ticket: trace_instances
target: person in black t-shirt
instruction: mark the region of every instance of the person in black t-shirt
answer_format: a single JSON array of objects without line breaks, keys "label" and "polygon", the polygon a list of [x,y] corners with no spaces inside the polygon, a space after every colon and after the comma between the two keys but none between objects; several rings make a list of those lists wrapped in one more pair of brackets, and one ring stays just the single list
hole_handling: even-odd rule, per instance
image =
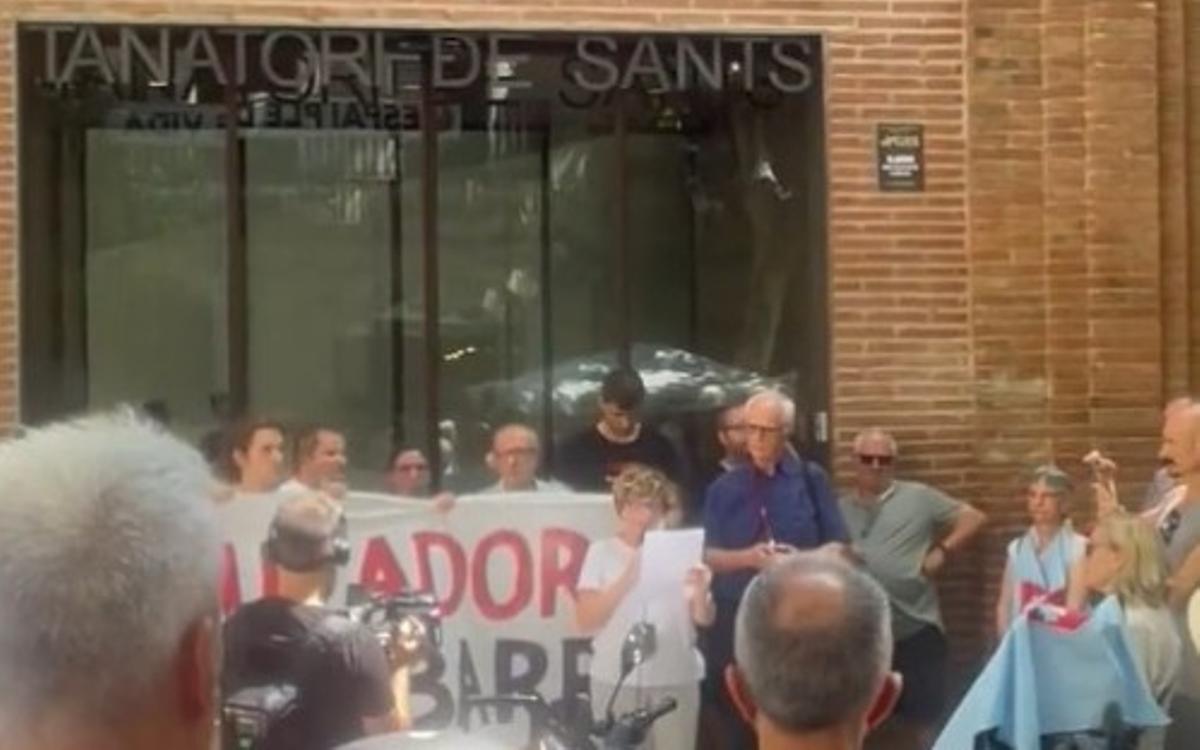
[{"label": "person in black t-shirt", "polygon": [[658,469],[674,481],[678,481],[678,459],[672,446],[660,433],[640,421],[638,411],[645,397],[645,387],[638,373],[631,369],[618,369],[609,372],[602,381],[598,419],[595,426],[563,442],[558,451],[558,478],[577,491],[608,492],[613,479],[629,464],[639,464]]},{"label": "person in black t-shirt", "polygon": [[349,549],[344,537],[344,520],[338,508],[323,496],[306,494],[285,500],[275,516],[265,548],[268,559],[278,567],[278,593],[239,608],[224,626],[225,651],[222,684],[226,705],[242,689],[284,684],[296,688],[295,710],[270,723],[261,750],[325,750],[368,735],[404,729],[401,711],[406,709],[406,682],[370,630],[323,605],[334,585],[336,566],[346,563]]}]

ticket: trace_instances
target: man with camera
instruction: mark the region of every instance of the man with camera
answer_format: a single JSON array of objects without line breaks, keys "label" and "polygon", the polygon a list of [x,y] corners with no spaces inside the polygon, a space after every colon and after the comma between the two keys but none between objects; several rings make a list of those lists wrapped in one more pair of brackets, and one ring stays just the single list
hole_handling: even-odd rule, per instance
[{"label": "man with camera", "polygon": [[223,678],[226,746],[259,750],[324,750],[364,736],[402,730],[407,722],[407,679],[402,648],[388,654],[371,629],[324,605],[334,588],[338,567],[348,562],[349,550],[343,515],[335,504],[320,495],[308,494],[288,498],[276,512],[263,555],[278,568],[277,593],[240,608],[224,627],[226,645]]}]

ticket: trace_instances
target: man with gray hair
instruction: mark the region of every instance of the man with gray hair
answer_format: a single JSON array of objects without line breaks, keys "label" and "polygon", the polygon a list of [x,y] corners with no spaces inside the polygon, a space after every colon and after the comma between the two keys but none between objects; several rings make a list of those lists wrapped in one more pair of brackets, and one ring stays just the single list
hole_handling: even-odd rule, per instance
[{"label": "man with gray hair", "polygon": [[759,750],[858,750],[868,732],[888,716],[900,693],[900,677],[890,671],[891,637],[887,597],[880,587],[868,576],[835,557],[819,553],[798,553],[783,558],[766,568],[750,583],[737,613],[734,664],[725,669],[727,688],[743,717],[755,727]]},{"label": "man with gray hair", "polygon": [[527,425],[519,423],[507,423],[494,432],[491,448],[485,457],[487,465],[497,477],[496,483],[480,492],[484,494],[495,494],[529,492],[569,492],[565,486],[553,480],[544,480],[536,477],[541,455],[539,438],[536,431]]},{"label": "man with gray hair", "polygon": [[[717,479],[708,489],[704,506],[705,561],[714,571],[713,592],[718,614],[705,643],[710,688],[732,658],[734,620],[741,597],[753,576],[783,554],[828,545],[838,545],[846,539],[846,529],[827,475],[821,467],[798,456],[787,441],[795,426],[795,408],[791,398],[771,390],[757,393],[746,402],[744,413],[747,461]],[[739,748],[752,746],[752,739],[733,706],[718,692],[716,709],[722,720],[726,747]]]},{"label": "man with gray hair", "polygon": [[215,486],[204,459],[193,449],[130,412],[90,417],[33,430],[0,446],[0,485],[5,489],[0,508],[0,737],[6,750],[208,750],[213,739],[219,656],[217,589],[219,540],[213,506]]},{"label": "man with gray hair", "polygon": [[855,481],[853,491],[839,500],[855,556],[887,592],[891,606],[895,669],[902,674],[906,686],[897,706],[897,720],[880,733],[894,733],[881,748],[928,748],[932,732],[944,708],[945,678],[949,654],[936,591],[933,581],[947,563],[962,551],[987,520],[982,512],[923,483],[895,479],[898,444],[890,434],[880,429],[867,429],[854,439]]}]

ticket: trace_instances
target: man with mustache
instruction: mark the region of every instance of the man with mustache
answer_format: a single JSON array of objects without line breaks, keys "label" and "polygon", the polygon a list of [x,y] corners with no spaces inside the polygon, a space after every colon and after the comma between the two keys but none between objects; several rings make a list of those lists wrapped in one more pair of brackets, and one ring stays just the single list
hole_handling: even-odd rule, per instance
[{"label": "man with mustache", "polygon": [[[1174,478],[1166,465],[1161,465],[1154,475],[1145,492],[1140,509],[1145,516],[1158,521],[1162,515],[1181,499],[1181,489],[1178,481]],[[1162,419],[1164,425],[1174,415],[1189,408],[1193,403],[1190,397],[1180,397],[1172,400],[1164,407]]]},{"label": "man with mustache", "polygon": [[[1168,418],[1163,428],[1159,458],[1169,475],[1181,487],[1179,497],[1156,518],[1152,519],[1165,546],[1170,575],[1170,603],[1178,615],[1181,632],[1186,633],[1184,614],[1188,601],[1200,585],[1200,405],[1190,404],[1174,411]],[[1168,730],[1166,747],[1171,750],[1195,747],[1195,739],[1200,736],[1200,657],[1193,643],[1185,643],[1183,671],[1178,691],[1170,711],[1172,722]]]}]

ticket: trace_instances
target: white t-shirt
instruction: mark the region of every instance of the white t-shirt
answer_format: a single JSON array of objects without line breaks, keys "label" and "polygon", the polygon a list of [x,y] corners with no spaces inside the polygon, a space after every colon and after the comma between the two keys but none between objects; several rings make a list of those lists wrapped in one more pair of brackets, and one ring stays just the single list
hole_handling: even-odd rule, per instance
[{"label": "white t-shirt", "polygon": [[554,480],[548,480],[534,479],[534,488],[527,490],[518,490],[510,491],[505,489],[499,481],[479,491],[479,494],[501,494],[522,493],[531,492],[535,493],[550,492],[572,492],[569,488]]},{"label": "white t-shirt", "polygon": [[308,486],[294,477],[291,477],[277,488],[276,492],[289,495],[302,494],[308,494],[318,492],[313,488]]},{"label": "white t-shirt", "polygon": [[[605,625],[592,639],[593,651],[590,672],[592,679],[614,685],[620,677],[621,648],[627,634],[636,623],[644,620],[654,625],[656,633],[656,649],[654,655],[631,673],[624,684],[628,686],[658,687],[688,684],[703,679],[704,661],[695,646],[695,631],[681,579],[677,597],[663,597],[641,602],[632,599],[632,592],[618,605]],[[626,569],[636,550],[617,537],[591,542],[580,573],[577,590],[601,590],[611,585]]]}]

